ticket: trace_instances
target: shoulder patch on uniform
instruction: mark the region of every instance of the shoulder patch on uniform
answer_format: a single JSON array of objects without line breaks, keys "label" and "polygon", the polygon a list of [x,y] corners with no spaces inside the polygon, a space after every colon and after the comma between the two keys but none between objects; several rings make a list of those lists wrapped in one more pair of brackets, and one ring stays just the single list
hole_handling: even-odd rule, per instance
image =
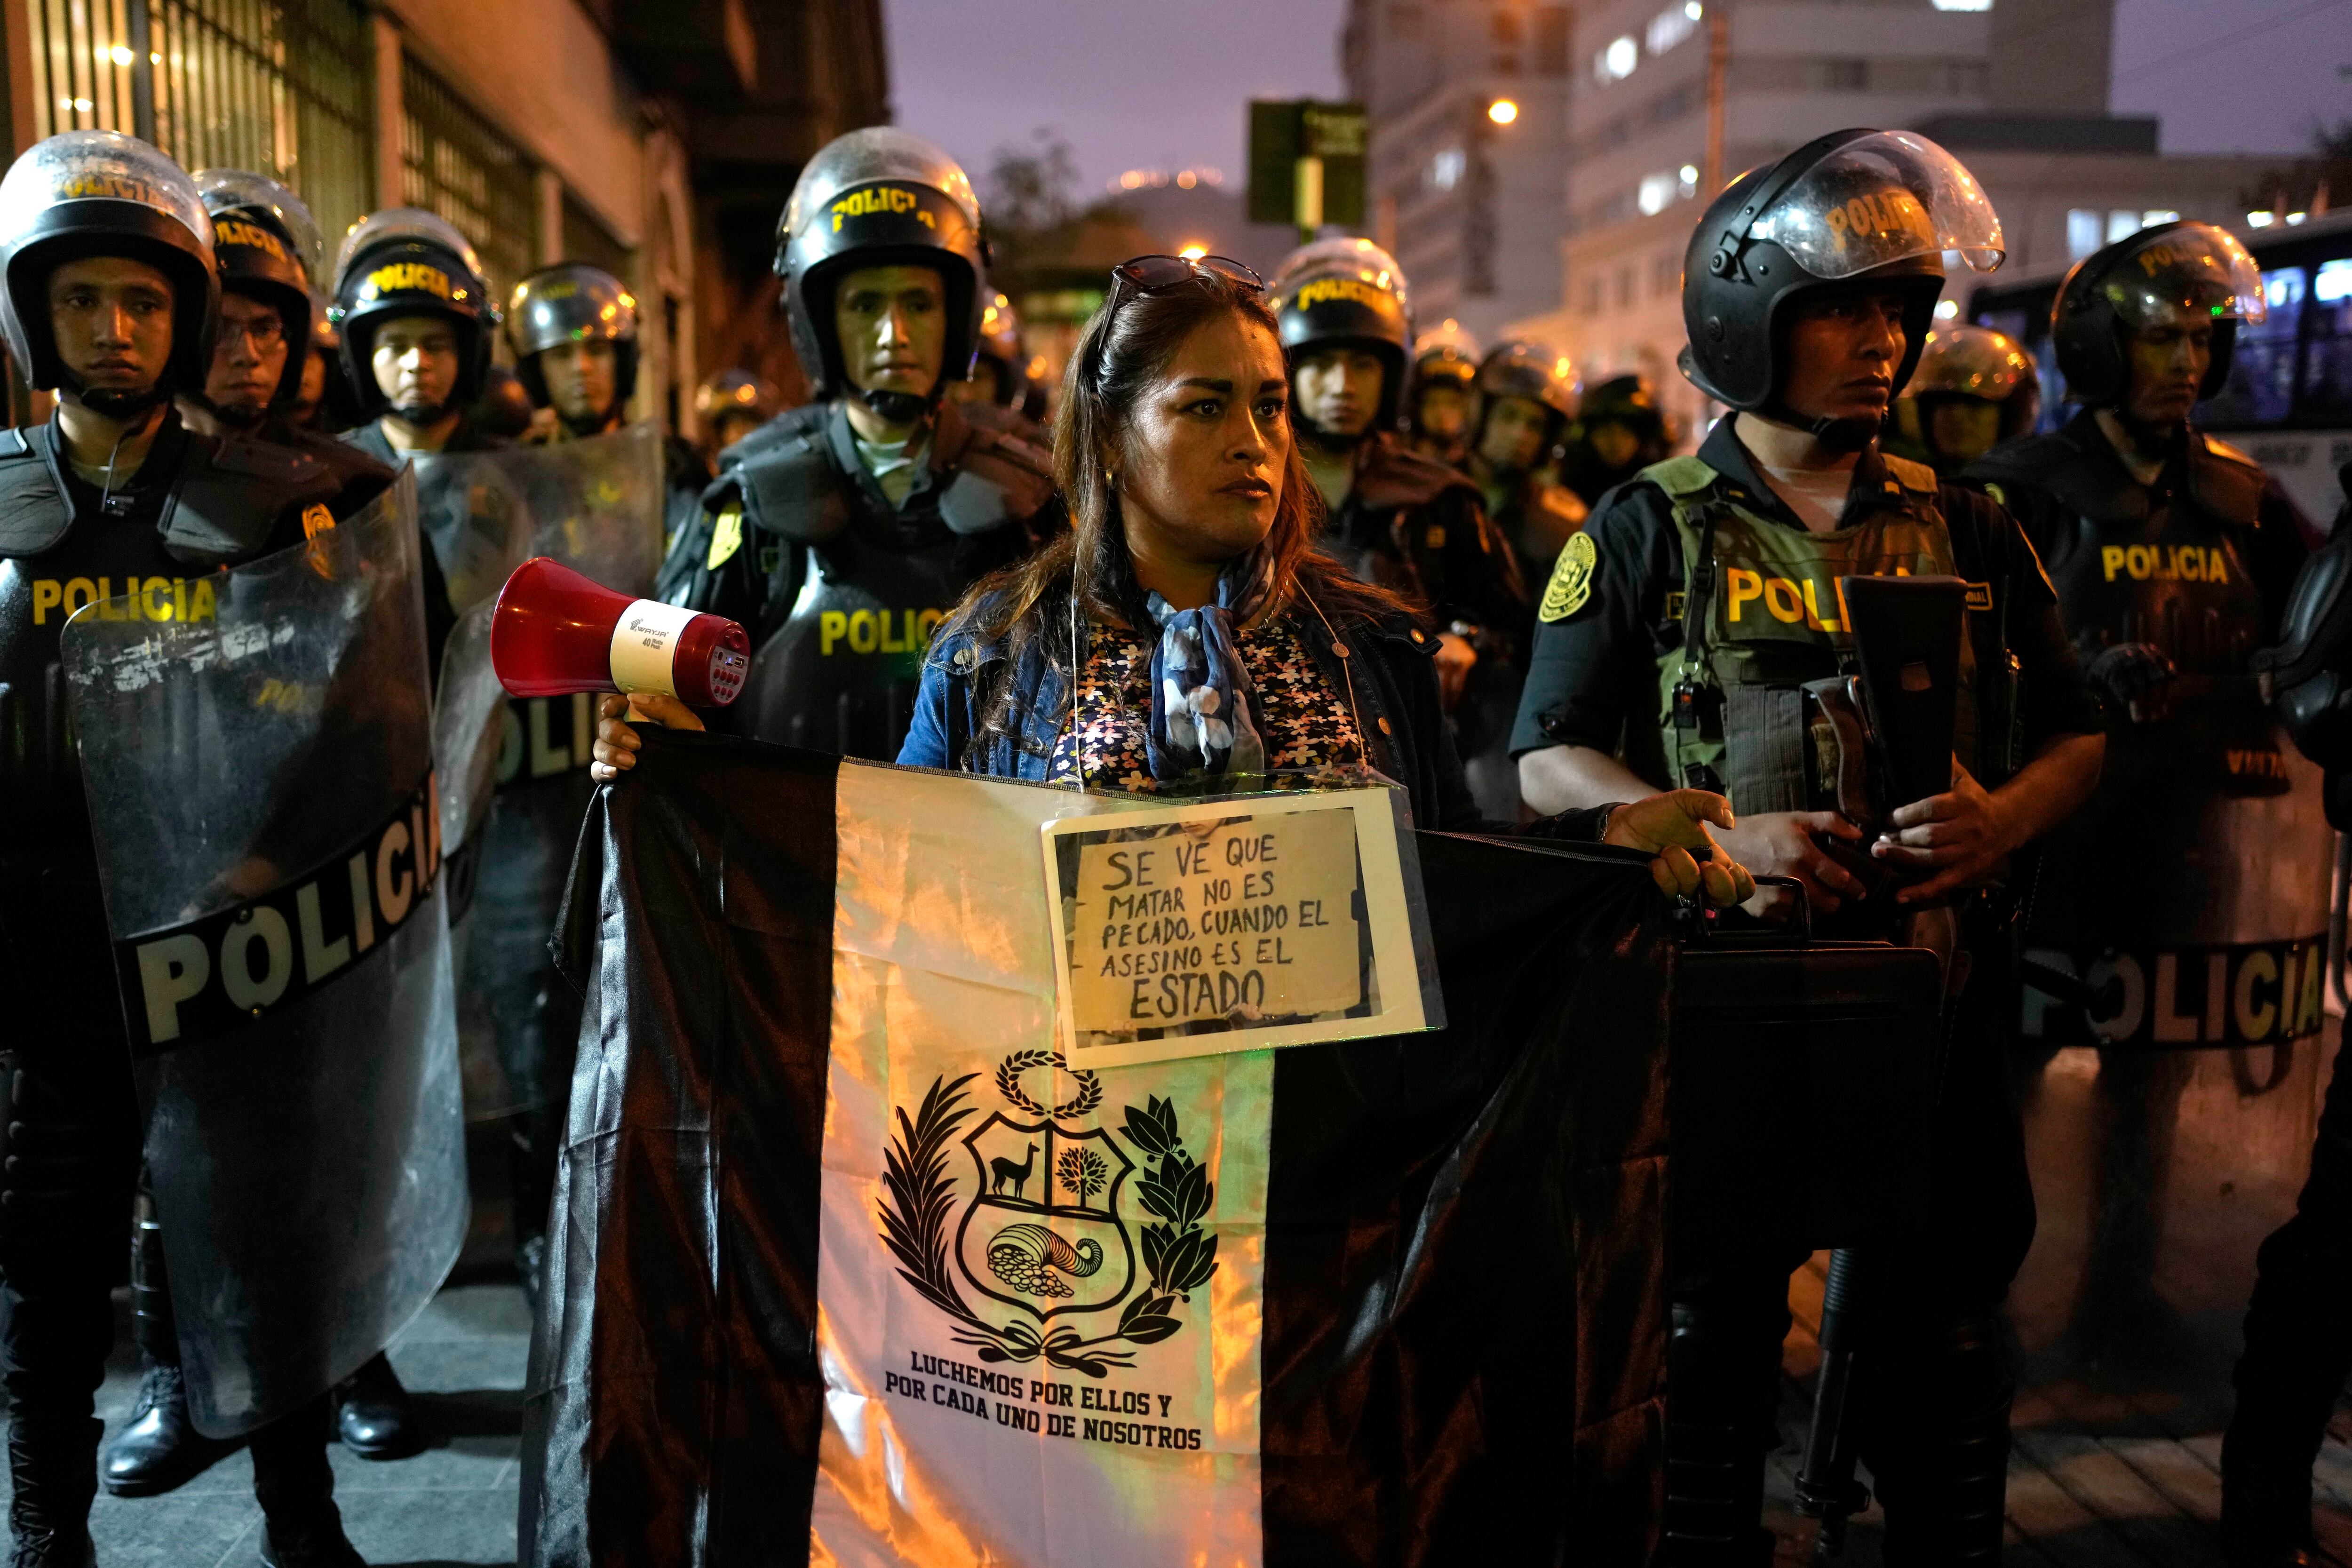
[{"label": "shoulder patch on uniform", "polygon": [[2260,470],[2261,466],[2258,459],[2244,450],[2208,434],[2203,434],[2203,439],[2208,451],[2216,457]]},{"label": "shoulder patch on uniform", "polygon": [[1694,455],[1684,455],[1666,459],[1643,469],[1637,477],[1655,484],[1670,496],[1679,499],[1701,495],[1717,484],[1720,477],[1712,467]]},{"label": "shoulder patch on uniform", "polygon": [[2004,489],[1998,481],[1985,481],[1982,486],[1983,492],[1998,505],[2007,509],[2009,503]]},{"label": "shoulder patch on uniform", "polygon": [[740,503],[727,507],[716,514],[706,565],[707,570],[716,571],[739,552],[743,537],[742,510]]},{"label": "shoulder patch on uniform", "polygon": [[327,506],[322,503],[312,503],[304,509],[301,519],[306,539],[314,539],[320,533],[336,527],[336,520]]},{"label": "shoulder patch on uniform", "polygon": [[1539,619],[1547,623],[1559,621],[1580,610],[1591,597],[1591,581],[1598,556],[1597,547],[1590,531],[1578,531],[1566,542],[1558,557],[1538,609]]},{"label": "shoulder patch on uniform", "polygon": [[1880,456],[1890,478],[1906,489],[1917,493],[1933,495],[1937,490],[1938,483],[1935,471],[1927,465],[1892,454],[1881,452]]}]

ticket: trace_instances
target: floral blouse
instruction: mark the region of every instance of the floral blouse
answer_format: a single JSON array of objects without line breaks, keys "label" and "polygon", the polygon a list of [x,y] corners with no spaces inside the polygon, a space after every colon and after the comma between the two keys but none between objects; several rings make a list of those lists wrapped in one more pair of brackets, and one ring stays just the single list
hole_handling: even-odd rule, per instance
[{"label": "floral blouse", "polygon": [[[1077,685],[1073,715],[1057,736],[1047,773],[1048,783],[1092,790],[1150,793],[1160,787],[1148,765],[1146,736],[1150,704],[1150,674],[1152,642],[1118,627],[1097,625],[1089,632],[1087,658]],[[1344,692],[1332,689],[1291,621],[1286,617],[1237,632],[1234,640],[1255,690],[1254,717],[1265,747],[1268,769],[1352,768],[1367,765],[1364,746]]]}]

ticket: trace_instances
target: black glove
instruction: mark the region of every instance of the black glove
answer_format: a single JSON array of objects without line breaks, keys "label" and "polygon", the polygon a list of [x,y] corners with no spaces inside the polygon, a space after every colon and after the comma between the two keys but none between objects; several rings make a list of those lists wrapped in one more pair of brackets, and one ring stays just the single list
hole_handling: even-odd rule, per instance
[{"label": "black glove", "polygon": [[102,1206],[101,1165],[105,1138],[82,1108],[13,1052],[0,1052],[0,1097],[5,1099],[5,1122],[0,1122],[0,1240],[10,1246],[47,1244],[79,1237]]},{"label": "black glove", "polygon": [[2112,711],[2126,714],[2132,722],[2143,722],[2161,717],[2166,710],[2166,689],[2179,673],[2171,658],[2160,648],[2145,641],[2112,645],[2090,658],[2084,672]]}]

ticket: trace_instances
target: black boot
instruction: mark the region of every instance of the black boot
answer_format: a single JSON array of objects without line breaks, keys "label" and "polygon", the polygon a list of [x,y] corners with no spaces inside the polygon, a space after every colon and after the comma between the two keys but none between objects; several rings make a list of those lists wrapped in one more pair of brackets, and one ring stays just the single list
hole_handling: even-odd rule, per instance
[{"label": "black boot", "polygon": [[322,1398],[255,1433],[250,1440],[257,1497],[264,1512],[265,1536],[259,1558],[266,1568],[365,1568],[364,1561],[345,1537],[333,1496],[333,1477],[326,1454],[328,1402]]},{"label": "black boot", "polygon": [[8,1568],[94,1568],[95,1554],[87,1526],[95,1492],[95,1449],[103,1424],[91,1418],[41,1423],[19,1412],[12,1420],[7,1442],[14,1492],[8,1515],[14,1544]]},{"label": "black boot", "polygon": [[1882,1560],[1891,1568],[1955,1568],[2001,1562],[2010,1420],[2014,1388],[1994,1317],[1964,1314],[1943,1321],[1891,1325],[1866,1350],[1883,1358],[1873,1375],[1872,1415],[1863,1455],[1872,1468],[1887,1521]]},{"label": "black boot", "polygon": [[146,1366],[131,1420],[101,1452],[100,1479],[109,1494],[124,1497],[152,1496],[173,1490],[203,1470],[233,1446],[200,1435],[189,1420],[157,1214],[143,1178],[135,1210],[131,1273],[134,1338]]},{"label": "black boot", "polygon": [[1763,1300],[1701,1305],[1678,1300],[1673,1306],[1666,1404],[1665,1494],[1661,1568],[1769,1568],[1775,1539],[1761,1524],[1765,1460],[1769,1447],[1785,1309],[1769,1294],[1769,1279]]},{"label": "black boot", "polygon": [[376,1460],[398,1458],[415,1453],[423,1446],[404,1391],[383,1353],[380,1352],[336,1390],[338,1436],[346,1447],[360,1458]]}]

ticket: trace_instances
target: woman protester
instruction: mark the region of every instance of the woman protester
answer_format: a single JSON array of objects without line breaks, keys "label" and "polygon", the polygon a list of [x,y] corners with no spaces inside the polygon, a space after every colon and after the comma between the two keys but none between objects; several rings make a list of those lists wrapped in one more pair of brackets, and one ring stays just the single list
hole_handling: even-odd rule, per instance
[{"label": "woman protester", "polygon": [[[1750,876],[1719,850],[1703,863],[1691,851],[1714,847],[1706,825],[1733,825],[1723,797],[1690,789],[1542,819],[1521,830],[1480,821],[1444,722],[1433,638],[1400,598],[1355,578],[1311,544],[1321,521],[1294,434],[1284,353],[1257,275],[1223,258],[1143,257],[1123,264],[1069,363],[1055,434],[1056,473],[1074,526],[1033,556],[979,583],[931,644],[900,763],[1098,790],[1192,790],[1221,777],[1370,768],[1408,788],[1414,822],[1429,829],[1511,832],[1641,848],[1661,889],[1729,905],[1753,893]],[[616,696],[603,700],[594,775],[608,782],[633,765],[639,742]],[[701,721],[675,699],[638,696],[636,711],[656,723],[694,730]]]}]

